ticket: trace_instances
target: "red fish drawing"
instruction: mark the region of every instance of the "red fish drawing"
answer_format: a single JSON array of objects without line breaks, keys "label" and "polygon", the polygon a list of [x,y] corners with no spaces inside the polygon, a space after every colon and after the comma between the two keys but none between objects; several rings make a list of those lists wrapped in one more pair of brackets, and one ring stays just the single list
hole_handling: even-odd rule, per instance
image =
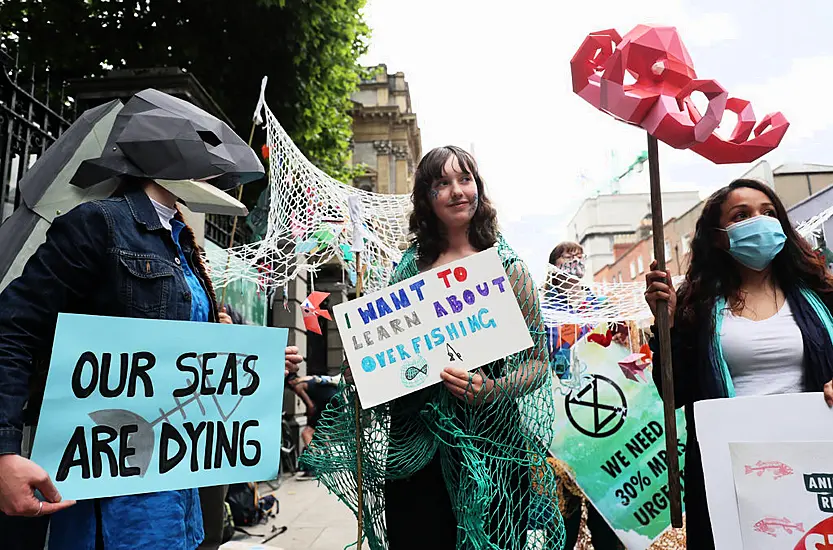
[{"label": "red fish drawing", "polygon": [[804,532],[803,523],[793,523],[787,517],[782,518],[766,517],[754,524],[754,530],[777,538],[777,531],[779,528],[785,531],[787,534],[791,534],[796,531]]},{"label": "red fish drawing", "polygon": [[770,471],[773,473],[773,479],[778,479],[782,477],[788,476],[794,473],[791,467],[779,461],[759,461],[753,466],[745,465],[745,474],[757,473],[758,477],[761,477],[765,472]]}]

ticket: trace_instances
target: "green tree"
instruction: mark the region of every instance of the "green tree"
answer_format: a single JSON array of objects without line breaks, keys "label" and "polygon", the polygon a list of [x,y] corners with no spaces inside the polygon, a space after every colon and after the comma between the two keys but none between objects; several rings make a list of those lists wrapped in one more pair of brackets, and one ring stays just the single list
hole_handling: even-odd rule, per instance
[{"label": "green tree", "polygon": [[103,75],[111,68],[133,69],[166,66],[179,67],[195,75],[226,113],[241,136],[247,139],[261,76],[268,75],[267,101],[279,120],[302,151],[322,170],[344,181],[353,173],[348,163],[351,133],[350,94],[355,90],[362,72],[356,61],[365,52],[369,31],[360,13],[365,0],[0,0],[0,41],[15,42],[22,66],[48,67],[54,78],[63,79]]}]

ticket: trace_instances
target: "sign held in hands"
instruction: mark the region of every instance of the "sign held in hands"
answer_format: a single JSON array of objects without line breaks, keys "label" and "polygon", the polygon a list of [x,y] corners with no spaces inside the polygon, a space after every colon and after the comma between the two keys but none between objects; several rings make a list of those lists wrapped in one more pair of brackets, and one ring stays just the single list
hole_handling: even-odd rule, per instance
[{"label": "sign held in hands", "polygon": [[47,471],[65,499],[88,499],[276,478],[279,459],[286,329],[201,323],[61,314],[58,320],[50,368],[31,459]]},{"label": "sign held in hands", "polygon": [[493,248],[423,273],[380,291],[334,307],[333,312],[341,336],[363,408],[373,407],[439,382],[442,370],[448,366],[471,370],[531,347],[533,343],[514,291],[496,250]]}]

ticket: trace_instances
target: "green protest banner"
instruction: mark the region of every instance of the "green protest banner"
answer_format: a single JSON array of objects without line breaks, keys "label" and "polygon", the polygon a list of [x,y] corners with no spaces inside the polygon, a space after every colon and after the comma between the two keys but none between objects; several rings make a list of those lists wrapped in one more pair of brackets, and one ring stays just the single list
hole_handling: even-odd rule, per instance
[{"label": "green protest banner", "polygon": [[[670,526],[670,520],[663,422],[663,405],[651,378],[651,366],[633,361],[632,351],[603,336],[607,331],[607,324],[601,324],[595,330],[596,336],[588,340],[587,335],[577,342],[571,350],[575,357],[572,363],[584,372],[581,386],[571,388],[563,384],[555,389],[556,412],[555,435],[551,448],[552,453],[570,467],[579,486],[629,550],[644,550]],[[685,423],[683,410],[677,412],[678,450],[682,461],[685,438]]]},{"label": "green protest banner", "polygon": [[266,290],[260,288],[256,282],[258,277],[257,271],[253,267],[249,269],[251,276],[246,278],[238,278],[228,282],[223,280],[221,276],[214,275],[214,273],[223,273],[228,257],[228,252],[206,239],[205,246],[206,257],[210,266],[220,266],[220,268],[212,270],[212,282],[217,290],[218,301],[223,292],[222,287],[225,283],[227,287],[225,294],[225,302],[242,315],[245,322],[250,325],[267,326],[268,307]]}]

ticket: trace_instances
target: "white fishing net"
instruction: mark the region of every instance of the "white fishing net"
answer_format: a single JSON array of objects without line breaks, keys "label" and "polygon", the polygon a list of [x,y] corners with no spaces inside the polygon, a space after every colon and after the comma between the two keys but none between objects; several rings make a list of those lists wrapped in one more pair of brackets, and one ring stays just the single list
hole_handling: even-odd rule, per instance
[{"label": "white fishing net", "polygon": [[[213,279],[227,282],[242,279],[255,280],[263,289],[280,289],[303,272],[315,274],[322,265],[333,262],[341,265],[346,279],[353,285],[356,281],[357,256],[353,249],[364,247],[360,258],[365,290],[372,291],[385,286],[407,240],[407,216],[410,209],[410,197],[406,195],[386,195],[369,192],[339,182],[317,168],[297,148],[261,96],[256,115],[265,124],[267,137],[269,193],[268,228],[263,239],[255,243],[234,247],[228,257],[211,263]],[[358,197],[363,219],[352,223],[347,201],[350,196]],[[363,233],[363,238],[354,243],[354,233]]]},{"label": "white fishing net", "polygon": [[[545,323],[549,326],[568,324],[590,325],[606,322],[634,322],[643,326],[651,323],[653,316],[645,300],[645,283],[641,281],[617,283],[583,282],[574,276],[551,265],[545,282],[540,285],[541,303]],[[683,277],[677,276],[672,279],[676,288],[683,281]]]},{"label": "white fishing net", "polygon": [[796,225],[796,231],[803,237],[808,240],[814,248],[820,246],[825,237],[823,231],[824,224],[833,217],[833,207],[830,207],[815,216],[801,222]]},{"label": "white fishing net", "polygon": [[[268,223],[265,237],[256,243],[238,246],[220,258],[209,258],[213,279],[221,284],[243,279],[256,281],[263,289],[281,289],[301,273],[316,273],[323,264],[340,263],[346,282],[356,284],[356,245],[364,245],[361,260],[365,290],[371,292],[385,286],[408,241],[407,221],[411,206],[409,195],[378,194],[362,190],[335,180],[313,165],[297,148],[265,102],[262,94],[255,113],[256,120],[266,126],[269,171],[269,190]],[[644,327],[651,322],[652,315],[644,299],[644,283],[582,283],[568,273],[551,267],[545,282],[538,286],[546,325],[634,322]],[[360,203],[361,220],[351,219],[350,196]],[[809,235],[820,222],[806,224]],[[360,232],[363,236],[354,243],[354,235]],[[683,278],[677,277],[674,284],[679,285]]]}]

